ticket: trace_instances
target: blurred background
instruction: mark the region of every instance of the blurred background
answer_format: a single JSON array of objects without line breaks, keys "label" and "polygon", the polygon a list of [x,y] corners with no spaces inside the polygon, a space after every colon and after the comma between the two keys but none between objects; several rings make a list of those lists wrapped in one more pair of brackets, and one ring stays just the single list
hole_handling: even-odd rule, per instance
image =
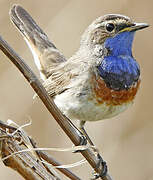
[{"label": "blurred background", "polygon": [[[142,1],[136,0],[120,0],[116,1],[112,0],[52,0],[40,1],[0,0],[0,33],[10,44],[17,52],[20,56],[24,58],[29,66],[33,69],[36,74],[39,75],[35,65],[31,54],[22,37],[11,23],[9,17],[9,10],[13,3],[22,5],[32,16],[53,41],[66,57],[70,57],[75,52],[79,46],[80,38],[86,27],[97,17],[109,13],[115,13],[124,14],[131,17],[136,21],[149,23],[151,27],[136,34],[133,50],[134,57],[137,59],[141,67],[141,75],[142,81],[140,90],[136,98],[134,105],[125,112],[118,116],[107,121],[101,121],[86,124],[86,129],[107,162],[110,173],[114,180],[152,180],[153,178],[153,82],[153,30],[152,26],[153,18],[153,0]],[[0,80],[1,84],[0,91],[0,119],[4,121],[11,119],[20,125],[29,122],[29,116],[32,120],[32,125],[25,129],[37,142],[40,147],[71,147],[72,144],[52,118],[39,99],[35,100],[32,99],[34,92],[30,86],[25,80],[19,71],[9,61],[1,52],[0,55]],[[82,159],[81,155],[77,154],[67,153],[51,152],[52,155],[63,164],[68,164],[76,162]],[[5,167],[0,161],[0,179],[9,180],[20,180],[23,178],[12,170]],[[78,174],[84,180],[88,180],[91,176],[92,171],[87,163],[79,167],[71,169]],[[68,179],[64,177],[62,179]]]}]

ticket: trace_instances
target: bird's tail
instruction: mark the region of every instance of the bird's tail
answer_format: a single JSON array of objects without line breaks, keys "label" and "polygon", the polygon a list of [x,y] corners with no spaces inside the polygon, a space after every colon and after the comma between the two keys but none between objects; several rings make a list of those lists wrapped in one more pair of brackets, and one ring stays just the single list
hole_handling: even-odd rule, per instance
[{"label": "bird's tail", "polygon": [[27,11],[20,6],[19,5],[15,5],[11,8],[10,13],[10,17],[13,23],[21,33],[26,41],[29,47],[33,54],[35,62],[37,66],[37,67],[45,79],[49,77],[51,73],[51,68],[52,70],[53,66],[57,65],[62,62],[66,60],[65,59],[64,57],[55,46],[48,38],[47,36],[27,12]]}]

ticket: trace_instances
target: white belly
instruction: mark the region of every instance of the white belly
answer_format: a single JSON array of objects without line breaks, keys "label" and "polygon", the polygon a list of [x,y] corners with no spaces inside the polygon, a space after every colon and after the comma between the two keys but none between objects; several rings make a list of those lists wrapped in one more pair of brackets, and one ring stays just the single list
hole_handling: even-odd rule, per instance
[{"label": "white belly", "polygon": [[71,95],[69,91],[68,93],[67,91],[63,93],[59,95],[58,95],[54,98],[54,102],[63,113],[64,114],[69,118],[72,120],[75,119],[75,120],[88,121],[96,121],[108,118],[110,118],[126,110],[132,103],[125,103],[121,105],[111,106],[113,105],[106,105],[106,103],[100,104],[97,103],[96,100],[89,100],[89,98],[85,95],[80,97]]}]

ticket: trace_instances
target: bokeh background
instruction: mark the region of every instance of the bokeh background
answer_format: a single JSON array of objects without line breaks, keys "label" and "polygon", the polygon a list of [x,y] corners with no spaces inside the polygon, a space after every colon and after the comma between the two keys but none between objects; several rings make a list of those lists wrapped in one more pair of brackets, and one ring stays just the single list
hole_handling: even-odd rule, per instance
[{"label": "bokeh background", "polygon": [[[150,23],[151,27],[142,31],[137,33],[134,42],[133,53],[140,64],[141,68],[141,75],[142,81],[140,90],[132,107],[117,117],[109,120],[90,123],[86,125],[87,130],[102,154],[108,165],[110,173],[115,180],[153,180],[153,27],[153,0],[147,0],[143,1],[135,0],[82,0],[56,0],[36,1],[6,0],[0,0],[0,33],[11,45],[26,61],[38,76],[39,74],[33,61],[31,53],[27,47],[21,36],[10,22],[8,13],[10,8],[13,4],[20,4],[27,10],[63,53],[66,57],[70,57],[79,47],[80,37],[88,25],[97,17],[109,13],[118,13],[127,15],[134,18],[137,22],[145,22]],[[40,147],[71,147],[72,145],[70,141],[61,130],[45,108],[41,101],[32,99],[34,92],[17,69],[9,61],[1,52],[0,55],[0,119],[4,121],[11,119],[20,125],[29,122],[29,116],[32,120],[32,125],[25,129],[37,142]],[[52,152],[50,153],[63,164],[69,164],[83,159],[79,154]],[[0,179],[9,180],[20,180],[23,178],[12,170],[5,167],[0,161]],[[72,169],[75,172],[84,180],[88,180],[91,175],[91,169],[87,163],[83,165]],[[64,177],[61,179],[68,179]]]}]

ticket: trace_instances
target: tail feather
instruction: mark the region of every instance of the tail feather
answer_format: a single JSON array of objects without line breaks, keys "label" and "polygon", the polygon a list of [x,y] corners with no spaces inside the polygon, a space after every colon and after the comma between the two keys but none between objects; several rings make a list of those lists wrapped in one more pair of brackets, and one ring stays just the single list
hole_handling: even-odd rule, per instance
[{"label": "tail feather", "polygon": [[51,69],[53,69],[53,66],[57,66],[60,63],[67,60],[64,57],[51,41],[49,40],[47,36],[27,12],[27,11],[20,6],[18,5],[14,5],[10,11],[10,17],[12,21],[14,24],[24,37],[29,47],[33,54],[36,65],[39,70],[43,76],[42,80],[48,78],[51,74]]}]

